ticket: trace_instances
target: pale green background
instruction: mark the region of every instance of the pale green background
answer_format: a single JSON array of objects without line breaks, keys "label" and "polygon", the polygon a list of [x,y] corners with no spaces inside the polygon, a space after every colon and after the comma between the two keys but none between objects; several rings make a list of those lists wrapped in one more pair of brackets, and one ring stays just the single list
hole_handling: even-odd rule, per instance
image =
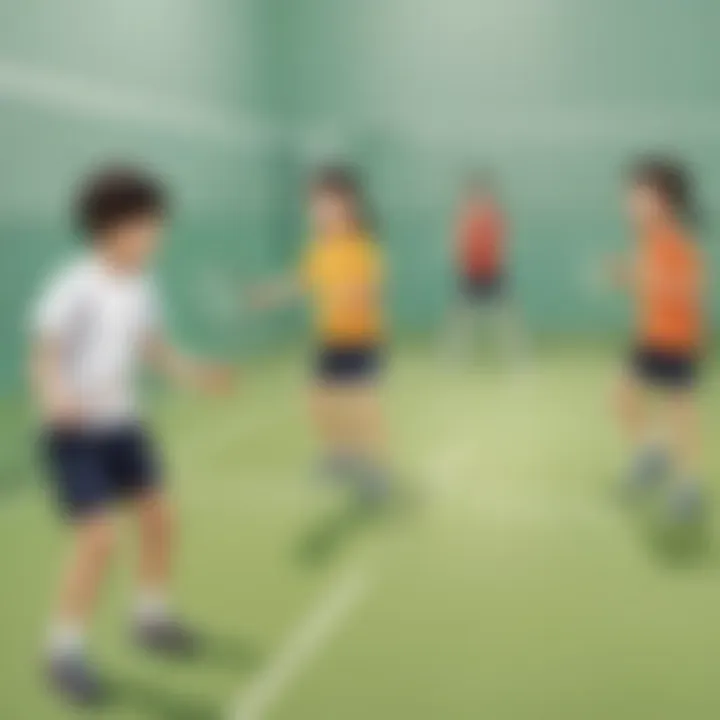
[{"label": "pale green background", "polygon": [[720,88],[716,76],[720,6],[711,0],[682,3],[652,0],[486,0],[297,0],[104,0],[4,0],[0,5],[0,273],[0,373],[5,383],[18,378],[26,307],[40,277],[69,244],[67,203],[78,176],[105,158],[137,158],[166,175],[177,195],[178,216],[168,254],[167,273],[178,323],[199,340],[227,347],[249,347],[289,326],[279,321],[246,324],[241,330],[218,321],[210,330],[198,296],[209,266],[242,283],[289,263],[302,236],[300,183],[304,170],[316,160],[338,152],[364,166],[392,263],[391,292],[397,328],[426,328],[440,320],[452,289],[447,260],[446,233],[457,187],[469,166],[494,168],[512,217],[515,286],[530,329],[594,333],[621,326],[622,306],[589,290],[593,264],[624,241],[619,180],[628,160],[644,149],[669,148],[694,162],[704,187],[708,244],[714,246],[717,197],[720,186]]}]

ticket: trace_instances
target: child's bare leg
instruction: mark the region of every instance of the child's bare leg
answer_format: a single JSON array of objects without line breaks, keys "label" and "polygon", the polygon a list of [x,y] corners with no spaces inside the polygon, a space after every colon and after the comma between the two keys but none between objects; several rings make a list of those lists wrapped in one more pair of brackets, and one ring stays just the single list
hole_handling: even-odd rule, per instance
[{"label": "child's bare leg", "polygon": [[650,409],[650,399],[646,390],[639,381],[629,374],[622,377],[616,392],[616,410],[621,430],[632,457],[629,481],[634,486],[649,486],[661,479],[666,470],[667,459],[665,447],[657,433],[657,429],[653,425]]},{"label": "child's bare leg", "polygon": [[59,594],[51,630],[50,643],[50,652],[61,652],[78,650],[82,647],[85,630],[95,607],[97,595],[104,578],[112,556],[115,544],[115,530],[112,517],[106,513],[101,513],[76,521],[71,551],[61,579]]},{"label": "child's bare leg", "polygon": [[321,442],[326,449],[332,450],[343,446],[345,442],[345,432],[338,409],[338,400],[337,393],[332,386],[324,383],[319,383],[312,389],[311,400],[311,410]]},{"label": "child's bare leg", "polygon": [[446,343],[448,356],[454,359],[468,357],[472,349],[477,333],[477,313],[473,303],[468,298],[461,298],[453,309],[450,319]]},{"label": "child's bare leg", "polygon": [[311,400],[312,413],[318,433],[324,458],[325,470],[332,475],[344,475],[353,462],[356,451],[348,418],[344,408],[344,389],[329,383],[320,383],[313,390]]},{"label": "child's bare leg", "polygon": [[194,650],[195,640],[193,636],[172,613],[168,597],[175,540],[173,513],[168,499],[160,490],[150,490],[135,501],[140,539],[140,552],[138,573],[139,593],[135,614],[135,628],[138,641],[148,649],[168,654],[188,654]]},{"label": "child's bare leg", "polygon": [[681,482],[694,482],[698,480],[700,461],[700,433],[698,412],[694,396],[689,392],[674,393],[669,400],[669,414],[673,456],[678,477]]},{"label": "child's bare leg", "polygon": [[681,522],[695,521],[703,511],[703,498],[699,475],[700,459],[700,436],[698,412],[695,399],[690,391],[674,392],[668,399],[668,412],[671,446],[676,472],[676,482],[670,493],[670,510],[674,518]]},{"label": "child's bare leg", "polygon": [[517,314],[509,301],[503,298],[498,301],[498,306],[496,312],[499,329],[498,334],[503,353],[506,359],[515,364],[519,365],[526,359],[527,351],[526,343]]},{"label": "child's bare leg", "polygon": [[648,401],[644,388],[630,375],[624,374],[621,378],[616,389],[615,402],[617,416],[624,438],[633,450],[637,449],[648,442],[650,432],[649,423]]},{"label": "child's bare leg", "polygon": [[103,685],[86,661],[84,650],[85,629],[90,620],[96,605],[97,596],[113,553],[115,542],[115,533],[111,517],[104,512],[86,516],[76,522],[70,555],[64,570],[47,647],[47,670],[49,680],[56,690],[74,703],[85,705],[98,702],[104,695]]},{"label": "child's bare leg", "polygon": [[345,399],[345,412],[351,427],[353,440],[359,462],[357,476],[358,488],[365,499],[374,502],[385,498],[390,489],[391,471],[384,414],[377,388],[373,383],[361,383],[348,389]]},{"label": "child's bare leg", "polygon": [[138,612],[142,614],[165,612],[171,576],[174,536],[174,520],[169,501],[161,491],[151,491],[136,500],[135,504],[140,538],[138,576],[139,598]]},{"label": "child's bare leg", "polygon": [[360,453],[378,465],[387,465],[387,442],[385,422],[382,405],[376,387],[372,384],[363,384],[348,389],[347,404],[346,410],[353,429],[354,442]]}]

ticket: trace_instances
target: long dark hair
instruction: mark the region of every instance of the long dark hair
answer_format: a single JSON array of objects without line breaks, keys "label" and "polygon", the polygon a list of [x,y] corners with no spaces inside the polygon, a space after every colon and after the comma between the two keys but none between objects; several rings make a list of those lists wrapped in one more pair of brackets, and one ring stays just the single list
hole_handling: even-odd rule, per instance
[{"label": "long dark hair", "polygon": [[657,193],[680,220],[693,226],[699,225],[702,220],[695,179],[689,167],[681,161],[674,158],[659,156],[647,156],[635,162],[630,171],[631,182],[653,189]]},{"label": "long dark hair", "polygon": [[352,210],[355,222],[361,231],[372,234],[376,228],[375,219],[358,170],[349,164],[333,163],[321,167],[314,173],[311,184],[311,192],[332,194],[344,200]]}]

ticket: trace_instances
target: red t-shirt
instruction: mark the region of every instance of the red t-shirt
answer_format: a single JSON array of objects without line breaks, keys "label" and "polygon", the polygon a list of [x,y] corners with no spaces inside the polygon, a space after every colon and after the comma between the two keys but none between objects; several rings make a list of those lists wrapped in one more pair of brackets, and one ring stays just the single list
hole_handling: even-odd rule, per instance
[{"label": "red t-shirt", "polygon": [[485,209],[470,209],[461,214],[458,232],[458,262],[460,270],[464,275],[471,277],[482,277],[495,276],[502,271],[504,260],[505,230],[503,216],[498,207],[489,207]]}]

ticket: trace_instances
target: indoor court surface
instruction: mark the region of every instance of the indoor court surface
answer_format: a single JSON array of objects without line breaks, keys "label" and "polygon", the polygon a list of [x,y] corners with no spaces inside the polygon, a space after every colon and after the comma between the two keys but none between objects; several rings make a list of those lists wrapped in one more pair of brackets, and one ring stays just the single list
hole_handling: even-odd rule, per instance
[{"label": "indoor court surface", "polygon": [[[405,502],[379,516],[360,513],[346,502],[342,491],[313,478],[313,447],[304,417],[305,359],[300,351],[247,367],[236,397],[211,401],[177,395],[157,401],[158,422],[183,523],[183,549],[178,575],[182,608],[207,636],[203,654],[188,665],[157,663],[129,649],[123,619],[129,595],[132,547],[124,547],[97,624],[92,647],[113,685],[113,703],[91,717],[136,720],[296,720],[437,719],[660,720],[716,718],[720,710],[715,661],[720,584],[717,537],[696,528],[689,536],[672,535],[648,513],[621,507],[613,493],[623,458],[605,412],[620,348],[540,348],[520,369],[503,369],[488,359],[447,365],[428,347],[404,347],[393,352],[387,398],[405,490]],[[37,673],[37,647],[64,543],[37,474],[29,471],[21,484],[8,485],[0,509],[0,565],[3,570],[0,718],[58,720],[74,716],[45,694]],[[704,395],[708,429],[720,426],[720,389],[713,379]],[[3,417],[3,435],[20,439],[17,411]],[[720,449],[710,445],[708,477],[718,478]]]},{"label": "indoor court surface", "polygon": [[[0,720],[716,720],[720,719],[720,363],[715,340],[720,318],[720,0],[0,0]],[[240,378],[227,397],[208,398],[144,376],[140,393],[160,439],[170,486],[180,513],[176,604],[205,642],[192,662],[165,662],[143,655],[130,643],[130,607],[163,597],[164,582],[133,583],[136,526],[119,533],[120,550],[91,628],[58,607],[58,584],[71,535],[59,519],[37,443],[41,421],[28,384],[38,300],[51,277],[83,246],[74,209],[81,180],[114,163],[135,165],[167,185],[170,211],[155,276],[169,332],[184,353],[237,366]],[[614,267],[636,250],[627,171],[646,155],[668,154],[696,180],[697,203],[690,203],[690,179],[658,204],[698,241],[709,287],[701,303],[701,273],[690,285],[693,340],[685,348],[685,370],[703,347],[701,462],[678,470],[690,491],[708,484],[708,513],[695,523],[670,525],[658,502],[629,507],[617,489],[631,463],[651,453],[633,452],[620,438],[613,385],[637,340],[634,302],[610,285]],[[311,303],[264,312],[253,306],[256,293],[299,270],[320,226],[309,179],[336,162],[349,167],[360,188],[340,205],[372,255],[381,255],[357,296],[378,304],[366,355],[388,344],[388,366],[382,377],[390,450],[398,469],[399,489],[393,503],[374,511],[352,503],[352,490],[318,476],[324,449],[308,403],[314,350],[335,348],[310,327]],[[492,195],[496,255],[497,343],[480,336],[474,353],[451,359],[446,336],[468,291],[459,208],[476,180]],[[85,639],[112,693],[107,707],[76,714],[45,687],[42,658],[57,643],[71,660]],[[385,476],[382,439],[369,469]],[[109,329],[100,350],[125,337]],[[365,412],[367,436],[381,436]]]}]

